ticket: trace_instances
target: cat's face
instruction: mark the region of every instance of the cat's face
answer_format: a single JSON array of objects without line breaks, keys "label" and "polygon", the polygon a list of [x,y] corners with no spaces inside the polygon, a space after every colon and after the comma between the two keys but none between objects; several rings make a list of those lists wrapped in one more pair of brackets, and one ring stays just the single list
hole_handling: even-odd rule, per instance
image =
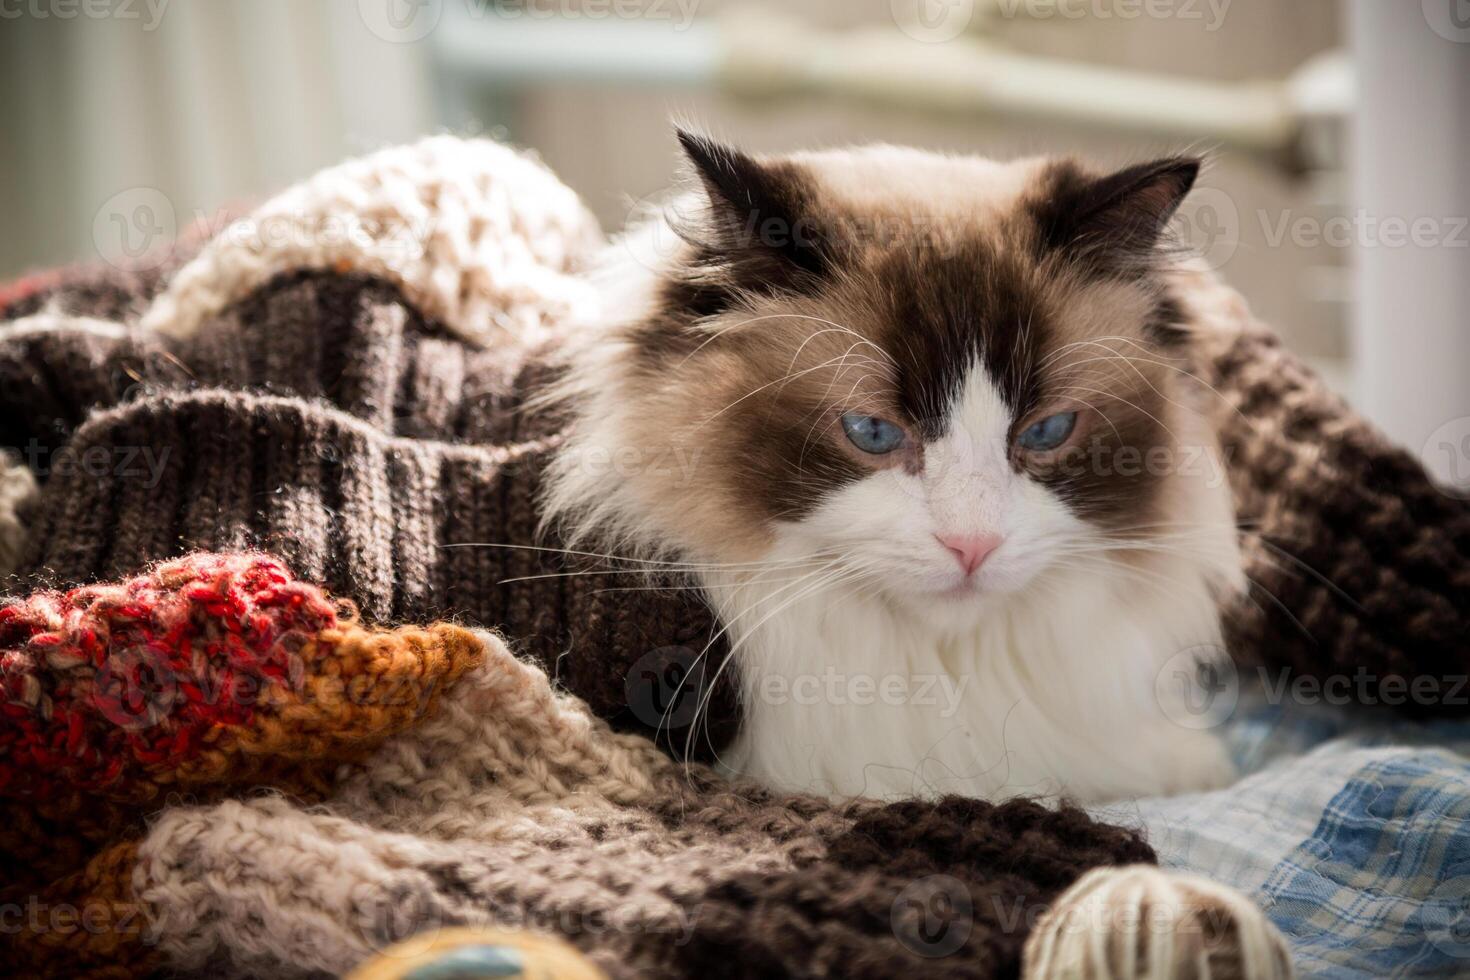
[{"label": "cat's face", "polygon": [[686,247],[665,267],[652,312],[626,331],[617,353],[619,395],[590,423],[608,442],[638,447],[639,460],[682,459],[688,466],[639,466],[605,488],[607,514],[627,532],[649,532],[677,542],[679,552],[703,562],[832,559],[855,583],[928,604],[975,604],[979,597],[1023,589],[1048,567],[1099,561],[1114,542],[1167,536],[1166,484],[1193,452],[1176,348],[1179,314],[1156,279],[1157,239],[1196,175],[1197,162],[1175,158],[1097,178],[1066,162],[1034,160],[1003,164],[880,147],[760,161],[688,135],[683,141],[706,189]]}]

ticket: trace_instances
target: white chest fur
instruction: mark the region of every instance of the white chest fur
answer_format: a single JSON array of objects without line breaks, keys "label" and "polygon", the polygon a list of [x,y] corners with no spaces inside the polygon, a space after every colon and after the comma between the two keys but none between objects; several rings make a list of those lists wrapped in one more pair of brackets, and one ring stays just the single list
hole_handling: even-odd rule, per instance
[{"label": "white chest fur", "polygon": [[1179,663],[1178,654],[1219,643],[1215,598],[1199,566],[1168,558],[1147,571],[1161,584],[1153,589],[1126,575],[1115,579],[1059,570],[1018,596],[997,597],[973,629],[949,633],[871,597],[823,592],[792,602],[780,585],[733,586],[728,582],[708,582],[730,630],[745,698],[743,734],[723,760],[729,767],[783,789],[841,796],[890,797],[954,793],[995,799],[1018,795],[1065,796],[1087,802],[1193,790],[1224,784],[1232,769],[1216,737],[1179,724],[1170,684],[1157,684],[1161,671]]}]

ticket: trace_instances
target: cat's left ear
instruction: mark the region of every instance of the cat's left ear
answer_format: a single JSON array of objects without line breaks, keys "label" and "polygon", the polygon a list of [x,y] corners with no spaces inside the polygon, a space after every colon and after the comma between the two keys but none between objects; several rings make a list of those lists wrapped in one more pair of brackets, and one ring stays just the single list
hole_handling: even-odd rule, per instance
[{"label": "cat's left ear", "polygon": [[1196,181],[1202,162],[1196,157],[1176,156],[1132,166],[1102,177],[1084,177],[1072,168],[1055,174],[1053,190],[1037,215],[1046,247],[1069,250],[1085,256],[1142,259],[1152,254],[1160,243],[1169,222]]}]

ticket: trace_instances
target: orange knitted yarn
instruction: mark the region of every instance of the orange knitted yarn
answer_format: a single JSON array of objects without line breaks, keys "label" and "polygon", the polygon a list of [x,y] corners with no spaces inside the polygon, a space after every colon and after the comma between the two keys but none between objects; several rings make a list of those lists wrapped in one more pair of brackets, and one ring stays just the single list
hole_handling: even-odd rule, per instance
[{"label": "orange knitted yarn", "polygon": [[154,923],[134,896],[131,881],[137,854],[136,841],[116,845],[95,856],[84,868],[51,885],[43,894],[27,896],[24,902],[16,902],[21,915],[7,967],[16,975],[48,980],[107,980],[145,976],[156,963]]}]

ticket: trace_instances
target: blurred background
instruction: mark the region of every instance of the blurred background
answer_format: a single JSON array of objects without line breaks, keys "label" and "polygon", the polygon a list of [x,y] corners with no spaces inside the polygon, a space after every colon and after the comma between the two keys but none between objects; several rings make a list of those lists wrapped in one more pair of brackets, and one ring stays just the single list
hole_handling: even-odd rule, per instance
[{"label": "blurred background", "polygon": [[241,206],[345,157],[438,131],[493,136],[532,149],[582,195],[609,232],[621,227],[633,203],[665,187],[678,162],[669,120],[689,121],[758,152],[883,140],[1001,157],[1063,151],[1121,164],[1188,147],[1213,160],[1180,220],[1181,233],[1349,398],[1451,479],[1470,485],[1470,229],[1470,2],[1461,0],[502,0],[0,0],[0,168],[0,278],[45,265],[128,257],[150,238]]}]

